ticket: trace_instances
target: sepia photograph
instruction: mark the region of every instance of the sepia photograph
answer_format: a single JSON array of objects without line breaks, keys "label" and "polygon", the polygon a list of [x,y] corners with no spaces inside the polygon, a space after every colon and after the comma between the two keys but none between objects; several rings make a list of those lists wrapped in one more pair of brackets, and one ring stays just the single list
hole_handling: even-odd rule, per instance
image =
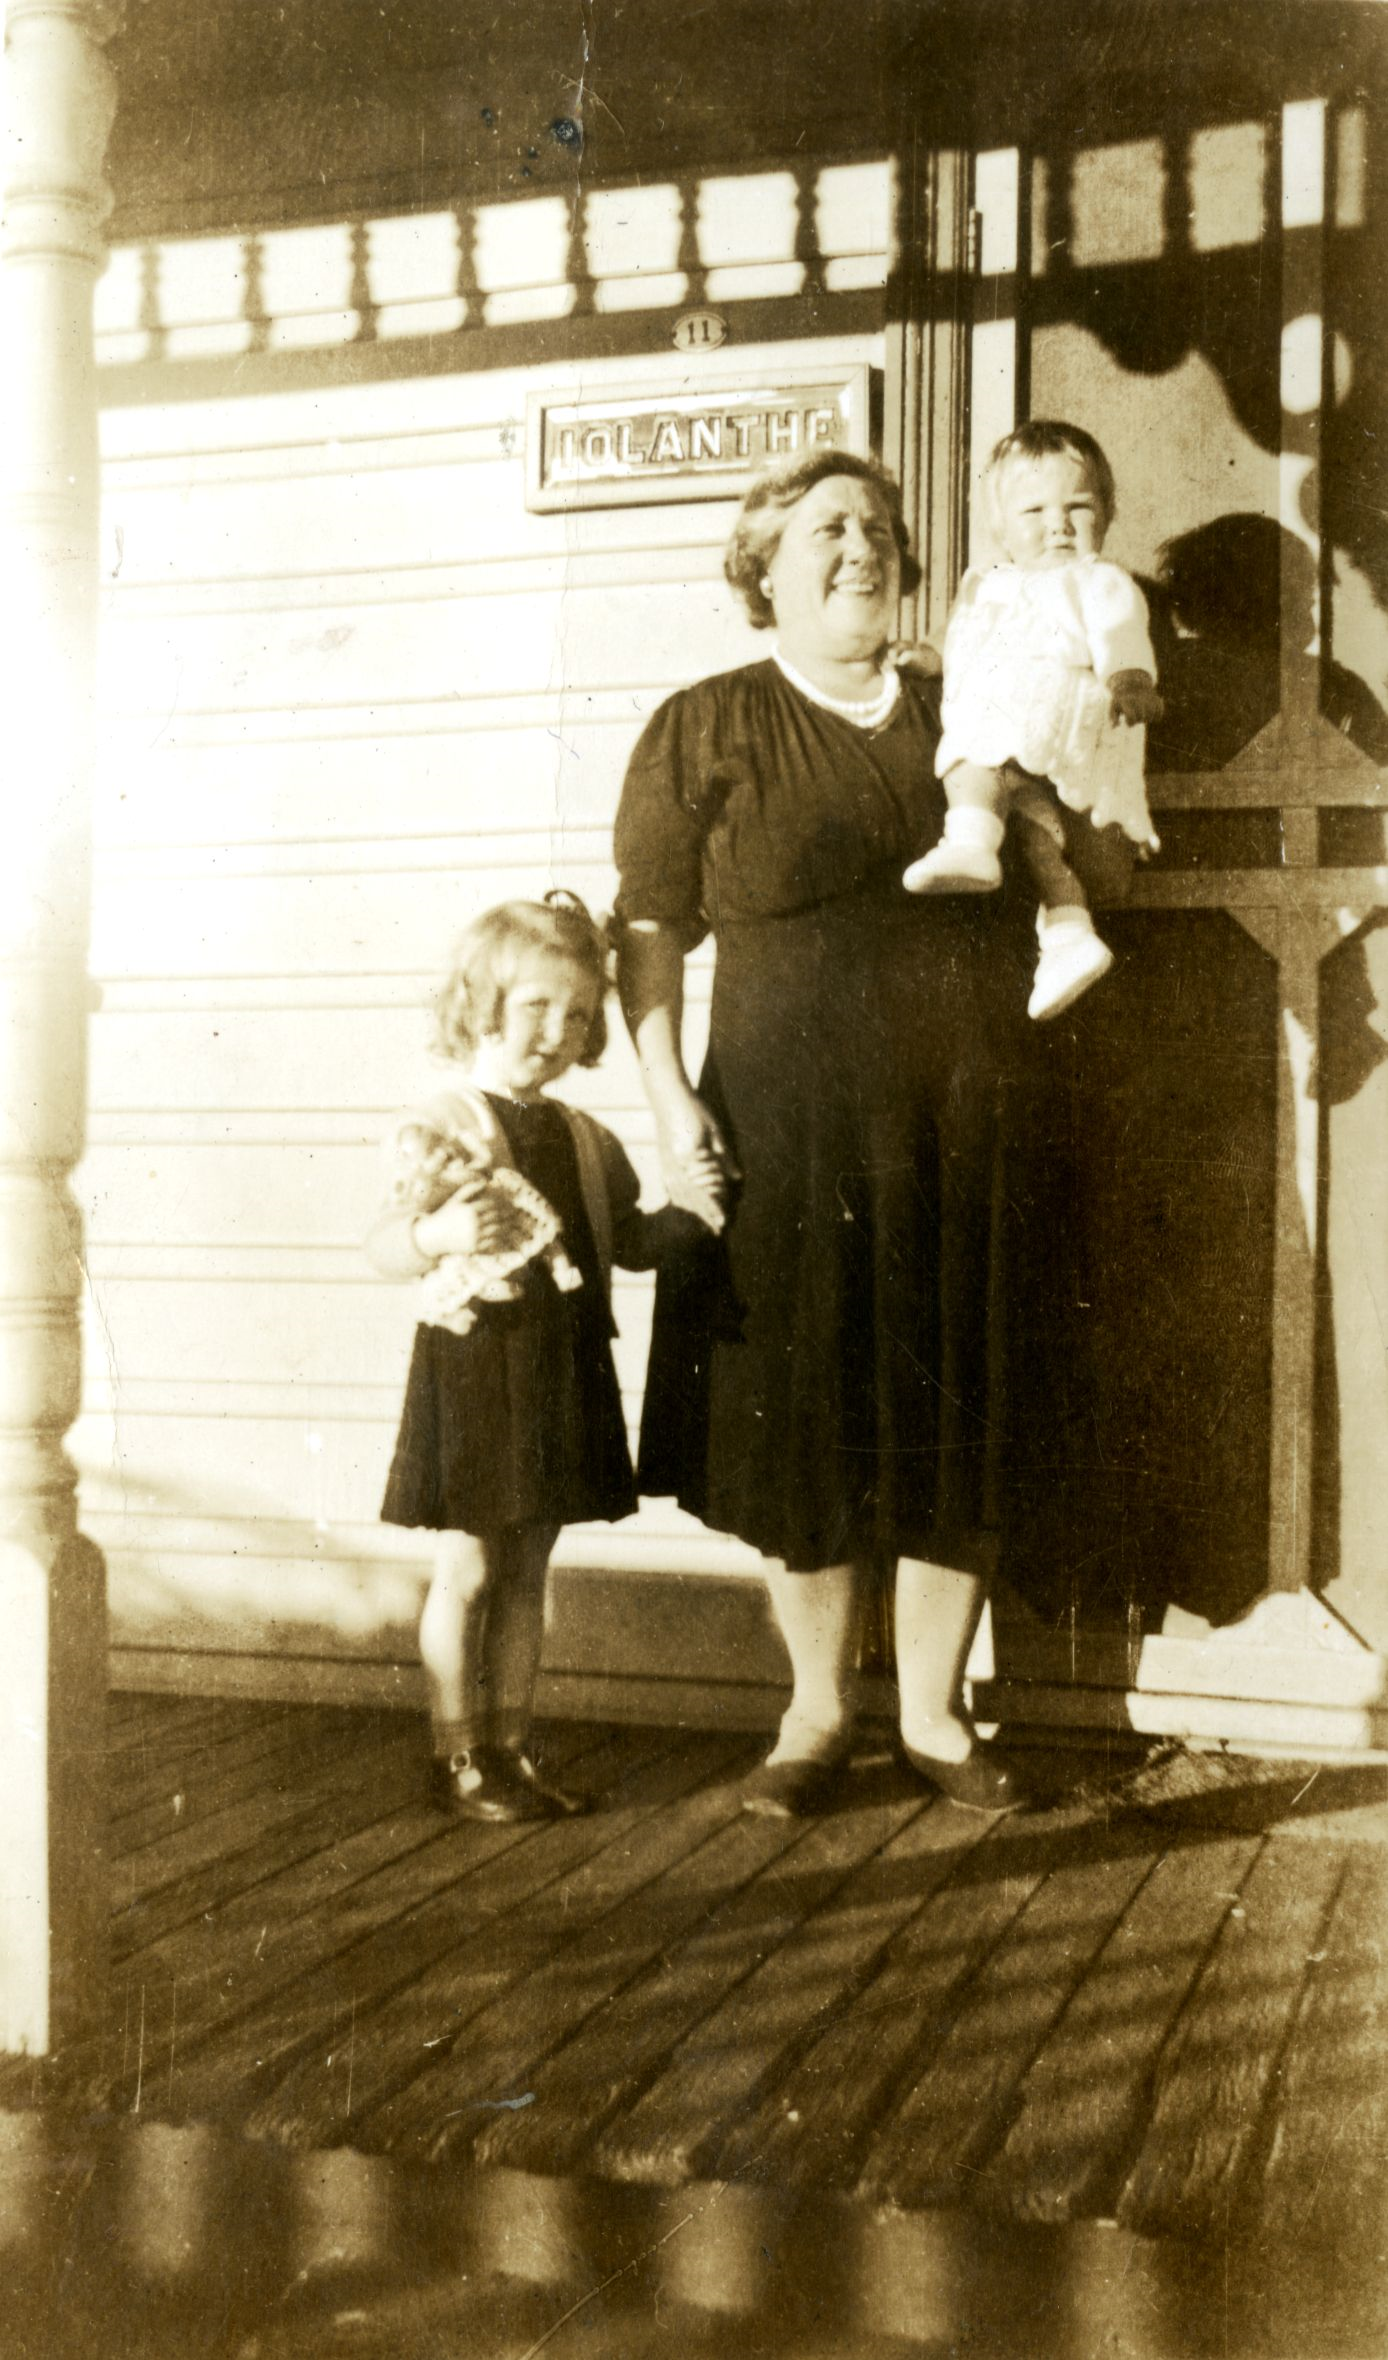
[{"label": "sepia photograph", "polygon": [[0,0],[0,504],[7,730],[0,890],[0,2343],[24,2360],[1386,2360],[1388,2318],[1388,0]]}]

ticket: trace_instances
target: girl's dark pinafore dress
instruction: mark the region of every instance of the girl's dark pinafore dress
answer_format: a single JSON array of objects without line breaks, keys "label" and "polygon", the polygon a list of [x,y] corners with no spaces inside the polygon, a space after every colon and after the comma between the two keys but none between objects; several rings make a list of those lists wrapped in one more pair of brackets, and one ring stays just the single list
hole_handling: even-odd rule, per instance
[{"label": "girl's dark pinafore dress", "polygon": [[581,1288],[563,1293],[540,1264],[526,1268],[518,1301],[478,1306],[477,1323],[465,1337],[429,1324],[416,1330],[400,1429],[381,1512],[384,1522],[486,1535],[510,1527],[621,1518],[636,1506],[633,1476],[612,1352],[613,1326],[599,1260],[580,1185],[576,1151],[563,1109],[549,1102],[522,1103],[488,1096],[512,1161],[560,1215],[566,1251],[583,1276]]}]

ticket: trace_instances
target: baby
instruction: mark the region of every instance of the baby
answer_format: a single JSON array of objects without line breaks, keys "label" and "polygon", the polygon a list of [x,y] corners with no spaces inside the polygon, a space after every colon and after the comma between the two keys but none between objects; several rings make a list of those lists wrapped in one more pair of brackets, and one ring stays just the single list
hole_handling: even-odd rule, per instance
[{"label": "baby", "polygon": [[1022,425],[996,445],[984,479],[991,524],[1007,562],[967,572],[947,629],[944,650],[943,734],[936,759],[948,806],[942,841],[904,873],[906,888],[915,893],[989,892],[1001,883],[999,853],[1009,812],[1021,821],[1024,856],[1039,898],[1040,955],[1028,1013],[1039,1020],[1061,1013],[1110,968],[1113,954],[1095,932],[1084,888],[1068,862],[1059,803],[1087,815],[1096,829],[1117,828],[1138,846],[1157,847],[1144,787],[1145,725],[1162,714],[1145,601],[1132,577],[1100,554],[1116,507],[1113,472],[1101,448],[1082,428],[1038,419]]}]

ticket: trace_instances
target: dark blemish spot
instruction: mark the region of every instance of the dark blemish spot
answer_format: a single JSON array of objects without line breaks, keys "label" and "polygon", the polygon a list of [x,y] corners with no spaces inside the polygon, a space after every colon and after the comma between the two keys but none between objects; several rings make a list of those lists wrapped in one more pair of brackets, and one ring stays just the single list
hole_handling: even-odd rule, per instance
[{"label": "dark blemish spot", "polygon": [[527,157],[532,161],[538,159],[540,151],[535,146],[529,146],[526,151]]},{"label": "dark blemish spot", "polygon": [[489,106],[484,106],[480,111],[482,120],[490,127],[494,128],[496,120],[494,112]]},{"label": "dark blemish spot", "polygon": [[567,116],[556,118],[550,125],[551,136],[561,145],[571,147],[580,145],[582,136],[580,127],[574,119]]},{"label": "dark blemish spot", "polygon": [[521,177],[528,179],[532,177],[531,171],[528,165],[521,166]]}]

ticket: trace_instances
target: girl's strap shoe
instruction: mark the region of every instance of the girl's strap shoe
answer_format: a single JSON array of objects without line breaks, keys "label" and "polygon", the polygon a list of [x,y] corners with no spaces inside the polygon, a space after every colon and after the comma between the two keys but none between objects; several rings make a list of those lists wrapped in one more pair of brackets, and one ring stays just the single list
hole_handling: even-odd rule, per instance
[{"label": "girl's strap shoe", "polygon": [[565,1793],[542,1782],[527,1758],[500,1747],[480,1745],[433,1765],[429,1799],[451,1816],[483,1824],[502,1825],[545,1822],[576,1815],[590,1807],[588,1799]]},{"label": "girl's strap shoe", "polygon": [[586,1793],[578,1793],[555,1785],[541,1778],[534,1764],[525,1753],[508,1755],[521,1780],[531,1794],[541,1799],[556,1817],[574,1817],[587,1814],[595,1808],[595,1797]]}]

